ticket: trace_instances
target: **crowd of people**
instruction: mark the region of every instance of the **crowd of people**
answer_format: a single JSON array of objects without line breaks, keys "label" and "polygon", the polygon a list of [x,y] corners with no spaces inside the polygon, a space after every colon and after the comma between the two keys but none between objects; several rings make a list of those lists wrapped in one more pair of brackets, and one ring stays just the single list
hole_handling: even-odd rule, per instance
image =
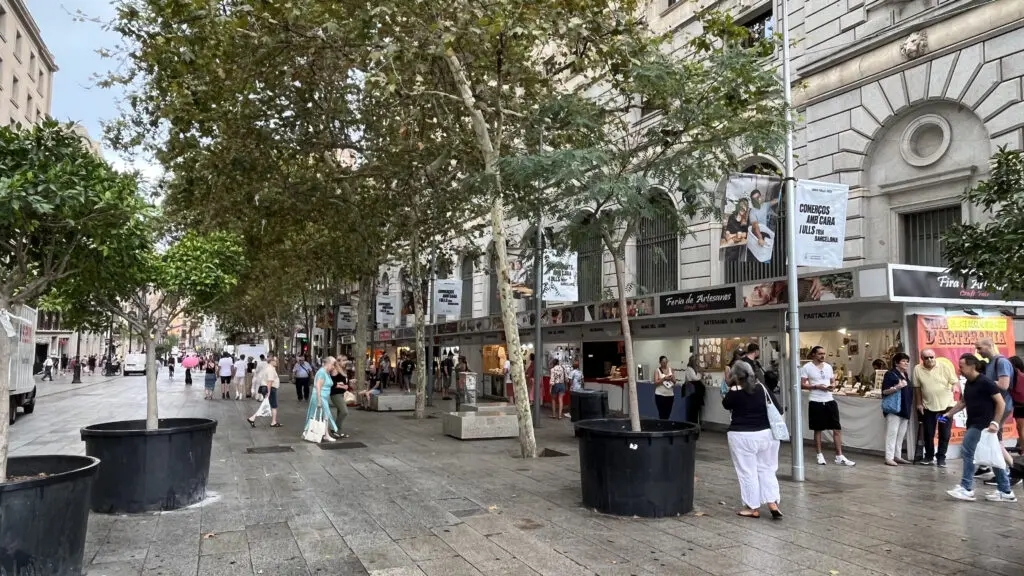
[{"label": "crowd of people", "polygon": [[[984,498],[993,502],[1017,502],[1013,488],[1024,480],[1024,468],[1014,462],[1009,450],[1001,447],[1002,466],[975,467],[975,453],[985,434],[991,434],[1002,447],[1003,424],[1012,414],[1016,420],[1018,435],[1017,454],[1024,446],[1024,358],[1000,356],[991,338],[978,340],[974,353],[965,353],[958,359],[962,383],[950,364],[938,362],[933,349],[920,350],[920,363],[911,370],[909,354],[900,352],[893,355],[882,381],[882,414],[886,431],[885,464],[893,467],[912,463],[913,454],[902,455],[909,422],[915,410],[923,428],[923,453],[917,465],[945,467],[953,420],[960,411],[967,410],[960,450],[962,469],[960,483],[946,493],[954,499],[976,501],[975,482],[980,477],[992,489]],[[780,440],[772,426],[771,411],[784,412],[774,387],[767,385],[758,361],[759,347],[755,342],[735,352],[723,386],[723,407],[732,412],[727,436],[729,448],[739,483],[743,507],[737,514],[756,519],[765,505],[774,519],[782,519],[777,475]],[[809,391],[808,424],[814,435],[817,465],[827,465],[822,448],[822,432],[832,431],[836,465],[855,466],[842,452],[842,428],[838,405],[832,395],[837,383],[832,367],[825,361],[825,350],[818,345],[810,350],[811,359],[800,370],[801,388]],[[663,359],[655,380],[667,386],[675,385],[676,379]],[[672,404],[659,403],[659,413],[665,415]],[[953,393],[959,389],[959,401]]]}]

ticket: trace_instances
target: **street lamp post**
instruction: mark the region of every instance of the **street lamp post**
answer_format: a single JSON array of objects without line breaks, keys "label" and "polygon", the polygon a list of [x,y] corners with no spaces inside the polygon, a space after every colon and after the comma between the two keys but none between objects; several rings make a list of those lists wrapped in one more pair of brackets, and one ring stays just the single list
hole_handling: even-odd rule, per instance
[{"label": "street lamp post", "polygon": [[77,331],[76,353],[73,371],[73,377],[72,384],[78,384],[82,382],[81,379],[81,326]]},{"label": "street lamp post", "polygon": [[543,238],[542,217],[538,214],[536,226],[534,274],[534,293],[535,315],[534,325],[535,333],[534,356],[534,406],[532,411],[534,428],[539,427],[542,402],[543,356],[542,349],[543,344],[542,327],[543,295]]}]

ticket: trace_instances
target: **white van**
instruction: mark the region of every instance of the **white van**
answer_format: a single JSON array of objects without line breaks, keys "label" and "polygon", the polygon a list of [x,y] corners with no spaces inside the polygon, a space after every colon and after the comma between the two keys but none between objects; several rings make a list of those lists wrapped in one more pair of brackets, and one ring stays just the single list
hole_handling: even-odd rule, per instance
[{"label": "white van", "polygon": [[146,371],[146,356],[142,353],[130,353],[125,356],[125,359],[123,369],[123,375],[127,376],[133,374],[145,375]]}]

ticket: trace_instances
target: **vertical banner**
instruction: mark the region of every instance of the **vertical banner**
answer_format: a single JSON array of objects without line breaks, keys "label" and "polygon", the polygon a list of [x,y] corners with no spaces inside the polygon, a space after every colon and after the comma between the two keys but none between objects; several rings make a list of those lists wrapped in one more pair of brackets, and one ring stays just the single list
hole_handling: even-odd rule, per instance
[{"label": "vertical banner", "polygon": [[398,295],[392,290],[386,274],[385,274],[378,286],[376,298],[376,321],[379,327],[383,326],[392,327],[395,325],[396,310],[398,306]]},{"label": "vertical banner", "polygon": [[336,318],[335,328],[340,331],[351,331],[355,329],[354,316],[354,310],[352,305],[342,305],[338,307]]},{"label": "vertical banner", "polygon": [[462,285],[462,279],[435,279],[435,285],[434,316],[443,315],[447,317],[459,317],[461,313]]},{"label": "vertical banner", "polygon": [[778,177],[743,173],[735,173],[728,176],[722,211],[723,218],[720,242],[720,249],[725,250],[731,248],[736,250],[726,251],[727,259],[744,259],[747,251],[758,261],[764,263],[770,262],[772,255],[778,222],[777,210],[781,189],[781,181]]},{"label": "vertical banner", "polygon": [[577,254],[573,252],[559,253],[557,250],[544,250],[544,273],[542,294],[544,302],[578,302],[577,269]]},{"label": "vertical banner", "polygon": [[849,185],[805,180],[798,180],[795,185],[795,200],[797,207],[796,222],[797,228],[795,250],[797,265],[830,268],[841,268],[843,264],[847,206],[849,193]]},{"label": "vertical banner", "polygon": [[531,267],[527,261],[523,258],[523,251],[515,249],[508,250],[509,268],[509,274],[510,282],[514,298],[528,298],[532,297],[534,293],[534,289],[532,285],[532,272]]},{"label": "vertical banner", "polygon": [[[955,400],[959,400],[965,380],[959,373],[959,357],[965,353],[975,354],[975,345],[979,339],[990,338],[996,345],[999,354],[1006,356],[1011,355],[1015,347],[1013,323],[1012,318],[1002,317],[941,316],[926,316],[922,315],[917,317],[917,335],[918,349],[931,348],[936,354],[936,361],[950,366],[960,378],[960,383],[953,392]],[[950,444],[962,444],[967,415],[965,410],[954,416]],[[1015,422],[1011,416],[1003,426],[1003,440],[1017,438]]]}]

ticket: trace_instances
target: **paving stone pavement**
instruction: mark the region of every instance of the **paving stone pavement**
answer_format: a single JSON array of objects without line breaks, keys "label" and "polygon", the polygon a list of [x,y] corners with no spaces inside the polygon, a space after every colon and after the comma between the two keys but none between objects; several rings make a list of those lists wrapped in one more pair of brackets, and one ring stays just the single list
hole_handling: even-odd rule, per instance
[{"label": "paving stone pavement", "polygon": [[[683,517],[652,520],[604,516],[581,507],[578,456],[568,423],[544,419],[538,444],[569,455],[528,461],[516,458],[516,440],[462,442],[442,436],[440,418],[415,421],[407,414],[351,411],[344,430],[367,447],[326,451],[299,439],[305,407],[297,403],[288,384],[281,389],[282,428],[251,427],[243,420],[257,405],[252,401],[202,400],[202,386],[184,387],[181,374],[171,383],[162,372],[159,388],[161,417],[208,416],[220,421],[214,442],[208,502],[184,511],[127,516],[91,515],[86,554],[88,576],[198,576],[269,575],[475,576],[658,575],[726,576],[991,575],[1024,575],[1024,548],[1018,544],[1023,505],[952,502],[943,492],[958,481],[959,462],[945,470],[918,466],[887,468],[878,457],[863,456],[855,468],[807,465],[807,483],[782,482],[784,521],[737,518],[738,486],[723,435],[705,433],[699,442],[696,489],[697,512]],[[145,381],[131,376],[40,399],[35,414],[22,417],[12,429],[13,455],[84,452],[78,428],[91,423],[145,417]],[[249,455],[247,447],[288,446],[292,452]],[[782,472],[789,471],[788,447],[783,448]]]}]

